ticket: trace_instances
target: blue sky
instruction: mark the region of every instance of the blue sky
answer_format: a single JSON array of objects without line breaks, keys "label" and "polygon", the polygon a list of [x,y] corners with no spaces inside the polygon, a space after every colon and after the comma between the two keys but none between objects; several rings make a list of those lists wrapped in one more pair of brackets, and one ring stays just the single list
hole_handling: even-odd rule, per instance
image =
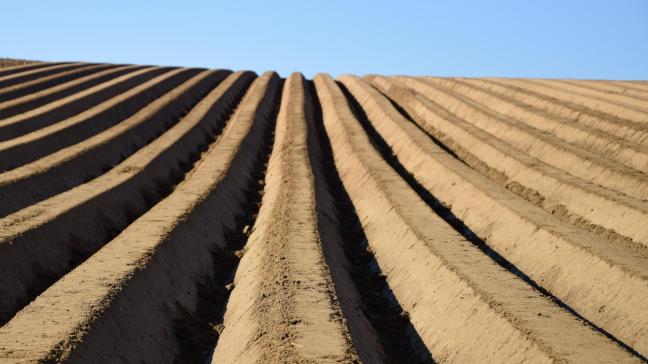
[{"label": "blue sky", "polygon": [[21,0],[3,2],[0,8],[0,56],[54,61],[67,60],[195,66],[236,69],[277,70],[284,76],[293,71],[302,71],[309,77],[318,72],[366,74],[370,73],[424,75],[598,78],[617,79],[648,79],[648,0],[478,1],[409,1],[337,1],[135,1],[41,1]]}]

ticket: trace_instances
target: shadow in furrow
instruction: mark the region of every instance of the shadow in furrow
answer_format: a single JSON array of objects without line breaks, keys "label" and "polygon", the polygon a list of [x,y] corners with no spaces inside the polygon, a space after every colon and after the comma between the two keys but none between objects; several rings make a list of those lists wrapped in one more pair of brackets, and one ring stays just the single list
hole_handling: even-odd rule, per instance
[{"label": "shadow in furrow", "polygon": [[[120,70],[88,80],[68,88],[43,95],[34,99],[3,108],[0,112],[0,118],[7,118],[22,113],[76,93],[123,75],[131,71],[137,71],[144,66]],[[80,79],[95,73],[107,71],[111,69],[116,68],[121,65],[105,65],[107,66],[84,71],[76,74],[56,78],[50,81],[4,93],[0,95],[0,102],[8,101],[50,88],[76,79]]]},{"label": "shadow in furrow", "polygon": [[[389,164],[408,184],[433,210],[466,239],[472,243],[499,265],[521,279],[543,295],[549,298],[557,305],[584,322],[594,330],[600,333],[643,361],[648,363],[648,359],[626,344],[582,316],[572,308],[541,286],[492,248],[463,222],[448,208],[425,188],[415,178],[400,162],[386,142],[373,126],[359,103],[342,83],[338,82],[338,86],[343,90],[354,114],[369,136],[372,143],[376,149]],[[421,129],[408,113],[393,100],[384,95],[400,113],[406,119],[428,135],[432,141],[448,152],[449,148],[441,143],[438,139]],[[465,164],[455,153],[449,152],[455,158]]]},{"label": "shadow in furrow", "polygon": [[[170,67],[156,68],[133,77],[119,82],[104,89],[91,94],[86,95],[81,98],[57,107],[40,114],[32,116],[19,122],[4,126],[0,130],[0,141],[8,140],[50,125],[74,116],[97,105],[132,89],[154,78],[174,69]],[[135,69],[130,69],[121,76],[137,71]],[[0,114],[0,118],[7,118],[3,115],[7,110],[3,110]],[[29,105],[35,102],[40,102],[40,98],[27,103]],[[141,67],[136,68],[141,70]]]},{"label": "shadow in furrow", "polygon": [[97,72],[104,71],[117,66],[109,65],[108,64],[90,69],[77,71],[73,73],[56,77],[46,81],[42,81],[32,85],[15,89],[11,91],[0,93],[0,102],[6,101],[45,90],[45,89],[53,87],[64,83],[70,81],[84,77]]},{"label": "shadow in furrow", "polygon": [[181,314],[179,319],[175,320],[175,331],[180,347],[180,354],[175,358],[174,363],[208,363],[222,331],[225,311],[238,265],[258,215],[263,194],[268,163],[274,142],[275,127],[278,114],[284,81],[280,80],[276,92],[272,112],[263,137],[263,146],[259,152],[250,178],[243,192],[245,197],[240,208],[242,212],[234,218],[235,226],[224,233],[227,244],[227,249],[215,249],[211,253],[214,270],[211,276],[198,284],[198,300],[196,312],[191,313],[181,306],[177,306]]},{"label": "shadow in furrow", "polygon": [[[0,77],[3,77],[40,68],[47,67],[58,64],[63,64],[61,63],[38,63],[31,65],[25,65],[21,68],[15,69],[13,65],[11,66],[4,64],[2,59],[0,59]],[[14,66],[21,66],[21,64],[17,64]],[[8,67],[7,69],[3,69],[3,67]]]},{"label": "shadow in furrow", "polygon": [[321,147],[321,163],[324,170],[329,191],[334,199],[339,221],[339,231],[343,241],[343,249],[351,267],[351,278],[360,294],[363,306],[362,310],[378,335],[386,356],[385,361],[389,363],[434,363],[432,356],[393,293],[374,256],[370,249],[359,218],[336,169],[331,144],[323,125],[321,106],[314,84],[310,80],[308,84],[313,96],[316,122],[316,130]]},{"label": "shadow in furrow", "polygon": [[143,122],[106,143],[96,146],[77,155],[73,158],[47,170],[46,173],[37,173],[17,183],[6,184],[0,187],[0,197],[15,195],[21,197],[9,200],[4,206],[0,206],[0,217],[6,216],[28,206],[92,180],[104,174],[159,137],[185,117],[193,107],[224,79],[226,75],[222,74],[204,79],[153,114],[149,116]]},{"label": "shadow in furrow", "polygon": [[[83,64],[79,63],[77,64],[71,64],[61,67],[48,70],[43,70],[31,74],[25,75],[2,81],[0,81],[0,88],[8,87],[25,82],[27,82],[43,77],[83,67],[89,64]],[[47,66],[54,66],[57,64],[50,64]]]},{"label": "shadow in furrow", "polygon": [[[74,209],[73,214],[82,214],[84,219],[90,219],[92,225],[79,227],[84,236],[71,233],[61,243],[59,254],[67,259],[64,265],[53,269],[47,269],[40,263],[32,263],[32,270],[37,278],[27,286],[25,295],[15,299],[10,308],[5,310],[0,310],[0,326],[6,323],[21,309],[62,277],[75,268],[115,237],[124,229],[161,200],[170,194],[177,185],[200,159],[202,154],[220,135],[253,79],[249,77],[241,81],[244,87],[234,95],[231,104],[222,107],[215,103],[202,120],[215,119],[211,126],[201,131],[199,126],[183,137],[185,142],[179,141],[150,163],[164,170],[154,174],[141,172],[132,179],[101,194],[93,199]],[[186,145],[188,140],[194,137],[199,139],[190,146]],[[153,186],[152,190],[143,190],[142,186]],[[175,156],[179,151],[182,155]]]},{"label": "shadow in furrow", "polygon": [[118,123],[127,119],[150,103],[178,86],[201,71],[198,69],[188,69],[162,81],[154,86],[142,91],[131,97],[122,101],[108,109],[83,121],[42,137],[37,140],[15,146],[0,152],[0,169],[9,170],[34,161],[47,155],[74,144],[78,143],[111,127]]}]

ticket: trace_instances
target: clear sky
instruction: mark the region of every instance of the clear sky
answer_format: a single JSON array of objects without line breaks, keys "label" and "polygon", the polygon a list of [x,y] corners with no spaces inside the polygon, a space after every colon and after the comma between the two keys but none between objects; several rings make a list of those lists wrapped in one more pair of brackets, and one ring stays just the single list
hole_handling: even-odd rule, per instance
[{"label": "clear sky", "polygon": [[510,0],[472,1],[410,0],[388,1],[377,0],[227,1],[46,1],[19,0],[2,2],[0,6],[0,56],[51,61],[70,60],[191,66],[252,70],[256,71],[277,70],[284,76],[293,71],[302,71],[309,77],[318,72],[366,74],[370,73],[428,75],[597,78],[620,79],[648,79],[648,0]]}]

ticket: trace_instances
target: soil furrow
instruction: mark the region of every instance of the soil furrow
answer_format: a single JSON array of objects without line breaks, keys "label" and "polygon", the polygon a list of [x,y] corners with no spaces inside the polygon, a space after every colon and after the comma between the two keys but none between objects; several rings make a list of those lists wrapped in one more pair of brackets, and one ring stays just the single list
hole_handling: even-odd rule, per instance
[{"label": "soil furrow", "polygon": [[[321,146],[322,166],[326,172],[323,178],[335,201],[335,210],[332,218],[339,227],[340,237],[343,242],[342,247],[349,263],[350,274],[354,287],[346,290],[354,289],[358,291],[360,307],[369,325],[364,330],[375,331],[381,348],[375,349],[374,358],[361,358],[363,362],[374,363],[380,361],[391,363],[405,362],[412,363],[432,361],[429,351],[422,342],[420,337],[412,325],[406,313],[394,296],[367,242],[362,223],[336,169],[331,141],[325,129],[320,101],[316,105],[316,129]],[[319,85],[312,94],[321,94],[325,97],[318,96],[317,100],[322,99],[330,107],[329,91],[325,89],[326,81],[321,80],[324,76],[318,76],[312,87]],[[354,331],[350,330],[353,338]]]},{"label": "soil furrow", "polygon": [[240,72],[230,76],[205,97],[179,122],[155,140],[103,175],[89,182],[19,211],[0,220],[1,231],[0,246],[0,289],[4,290],[0,296],[0,316],[3,322],[9,318],[23,305],[110,240],[122,229],[170,192],[173,186],[180,181],[212,139],[221,132],[225,122],[253,78],[253,74]]},{"label": "soil furrow", "polygon": [[[530,79],[534,83],[540,84],[562,91],[567,92],[573,95],[578,95],[584,98],[591,99],[604,104],[610,103],[620,108],[632,110],[638,113],[643,113],[647,118],[648,116],[647,100],[636,99],[625,95],[620,95],[599,90],[594,87],[582,85],[577,83],[570,82],[569,80],[558,80]],[[643,120],[648,121],[648,118]]]},{"label": "soil furrow", "polygon": [[[32,93],[10,100],[0,103],[0,119],[8,118],[69,96],[118,77],[124,75],[129,72],[141,69],[144,67],[130,66],[112,66],[107,69],[102,70],[98,72],[37,92]],[[4,136],[4,131],[0,136],[0,140],[4,140],[10,136]]]},{"label": "soil furrow", "polygon": [[[409,114],[422,123],[420,127],[447,146],[465,162],[477,170],[548,211],[553,212],[559,205],[564,207],[574,219],[580,218],[589,221],[591,225],[590,230],[602,233],[609,239],[639,250],[646,256],[648,244],[648,231],[636,222],[648,220],[648,205],[619,193],[601,187],[565,173],[530,156],[521,150],[512,147],[496,137],[459,118],[395,80],[378,76],[369,76],[369,81],[393,100]],[[615,235],[622,235],[618,240]]]},{"label": "soil furrow", "polygon": [[[391,148],[368,120],[362,108],[355,99],[346,89],[344,85],[340,84],[358,117],[377,150],[389,164],[407,183],[418,195],[425,202],[442,218],[467,240],[471,242],[489,257],[503,268],[514,274],[543,295],[552,299],[554,303],[573,315],[596,331],[600,333],[644,362],[648,360],[634,349],[623,342],[605,330],[588,320],[537,283],[513,264],[493,249],[461,220],[441,201],[435,197],[422,185],[416,179],[400,162]],[[459,156],[432,135],[427,134],[431,141],[459,162],[463,162]],[[388,99],[389,103],[405,118],[418,128],[421,129],[405,110]]]},{"label": "soil furrow", "polygon": [[[232,209],[235,225],[226,228],[223,234],[225,245],[212,251],[213,273],[203,281],[198,283],[196,311],[192,313],[187,311],[175,321],[175,328],[181,350],[173,362],[178,363],[204,363],[209,361],[222,330],[225,310],[233,284],[235,273],[254,224],[257,218],[261,203],[267,166],[274,141],[274,132],[279,106],[283,81],[275,74],[267,73],[258,80],[257,84],[251,87],[248,98],[239,108],[234,116],[239,119],[260,120],[255,122],[264,127],[262,145],[242,192],[245,197],[240,204],[240,210]],[[244,123],[246,120],[233,122]],[[246,147],[242,144],[241,149]]]},{"label": "soil furrow", "polygon": [[423,81],[439,84],[463,95],[483,106],[508,117],[516,121],[547,132],[579,147],[590,150],[603,158],[610,159],[643,172],[648,172],[648,146],[623,139],[615,135],[579,124],[570,119],[562,118],[558,115],[547,113],[541,109],[518,102],[514,99],[477,86],[469,85],[461,81],[441,78],[427,78]]},{"label": "soil furrow", "polygon": [[176,69],[158,76],[121,93],[91,108],[64,120],[13,139],[0,143],[0,170],[10,170],[26,164],[66,147],[82,141],[123,121],[159,97],[201,71],[197,69]]},{"label": "soil furrow", "polygon": [[106,172],[172,126],[219,82],[228,75],[230,71],[203,71],[144,107],[130,117],[103,131],[78,143],[15,169],[0,174],[0,198],[5,198],[7,203],[0,207],[0,217],[14,212],[29,205],[88,181]]},{"label": "soil furrow", "polygon": [[38,62],[23,64],[12,66],[7,66],[0,61],[1,66],[0,67],[0,77],[3,77],[17,73],[50,66],[58,63],[42,62]]},{"label": "soil furrow", "polygon": [[356,360],[357,354],[352,345],[332,279],[333,272],[327,266],[324,248],[337,242],[324,240],[328,233],[319,233],[323,223],[318,216],[316,182],[308,154],[313,151],[308,141],[309,123],[307,113],[308,94],[304,87],[304,80],[300,74],[293,74],[285,83],[278,117],[273,151],[270,157],[261,208],[235,276],[234,285],[224,317],[224,327],[212,358],[213,362],[237,363],[258,362],[348,362]]},{"label": "soil furrow", "polygon": [[[365,110],[373,125],[394,152],[400,162],[418,181],[495,250],[541,286],[584,317],[643,355],[648,351],[646,330],[648,317],[642,313],[646,310],[648,267],[647,260],[591,234],[561,222],[543,210],[491,181],[457,160],[430,140],[426,134],[404,118],[379,92],[360,79],[346,76],[343,81]],[[595,281],[589,277],[600,277]]]},{"label": "soil furrow", "polygon": [[627,93],[631,93],[636,95],[640,95],[642,97],[648,97],[648,85],[637,82],[629,81],[600,81],[598,83],[612,86],[620,89],[620,93],[626,94]]},{"label": "soil furrow", "polygon": [[[348,93],[351,108],[341,104],[347,102],[339,89],[332,92],[328,115],[325,112],[325,123],[333,141],[334,153],[342,178],[363,221],[369,243],[397,297],[407,310],[409,317],[436,360],[452,362],[518,362],[526,360],[553,362],[593,361],[608,362],[633,360],[629,354],[602,335],[594,331],[511,272],[495,263],[479,246],[475,246],[433,211],[392,167],[392,162],[398,163],[389,149],[385,150],[362,111]],[[336,86],[329,80],[329,90]],[[601,351],[595,354],[591,347]]]},{"label": "soil furrow", "polygon": [[[49,289],[0,330],[0,338],[17,337],[19,342],[3,349],[2,354],[15,359],[78,362],[117,361],[134,362],[170,362],[180,351],[175,322],[186,311],[194,313],[198,302],[198,286],[215,271],[211,254],[227,249],[226,232],[236,227],[236,217],[242,213],[246,198],[246,188],[255,172],[253,168],[263,151],[263,140],[270,125],[273,95],[269,95],[258,115],[253,109],[271,79],[277,87],[277,76],[269,73],[254,85],[222,134],[174,192],[152,208],[97,253]],[[21,328],[36,322],[49,330],[33,337],[23,334]],[[113,345],[104,345],[107,340]],[[203,108],[212,107],[206,103]]]},{"label": "soil furrow", "polygon": [[21,83],[11,87],[0,89],[0,106],[4,102],[28,95],[37,93],[44,90],[97,72],[111,68],[117,67],[116,65],[104,64],[84,64],[83,67],[78,68],[41,78],[36,79],[32,81]]},{"label": "soil furrow", "polygon": [[439,85],[432,84],[410,78],[401,79],[407,85],[455,115],[505,141],[512,146],[522,150],[534,157],[565,172],[614,190],[640,200],[645,200],[648,195],[648,175],[636,170],[614,162],[603,159],[592,153],[578,148],[548,133],[518,122],[502,114],[487,110],[474,102]]},{"label": "soil furrow", "polygon": [[558,99],[549,95],[545,95],[512,85],[501,83],[491,79],[470,79],[462,78],[461,81],[474,86],[478,86],[508,96],[526,104],[560,116],[591,128],[598,129],[628,140],[644,145],[648,145],[648,127],[642,123],[637,123],[619,118],[613,115],[590,109],[568,101]]},{"label": "soil furrow", "polygon": [[540,94],[549,96],[585,107],[596,111],[613,115],[619,118],[627,120],[644,125],[648,122],[648,114],[614,103],[598,99],[572,91],[567,91],[560,88],[532,80],[522,79],[511,79],[495,78],[494,81],[505,84],[523,88]]},{"label": "soil furrow", "polygon": [[28,82],[41,77],[45,77],[56,73],[71,69],[82,67],[84,63],[61,63],[59,64],[49,64],[45,67],[30,70],[0,77],[0,89],[18,84],[24,82]]},{"label": "soil furrow", "polygon": [[[346,337],[350,359],[357,360],[366,363],[378,363],[388,360],[384,349],[366,311],[362,310],[363,298],[354,278],[354,263],[346,254],[345,247],[352,243],[348,238],[358,238],[355,236],[343,235],[344,229],[349,225],[343,225],[342,219],[353,218],[353,215],[344,215],[348,209],[348,205],[344,206],[345,201],[338,199],[341,186],[331,158],[331,147],[324,130],[321,105],[316,87],[312,81],[307,81],[305,85],[305,113],[307,124],[307,135],[308,153],[314,180],[316,208],[322,253],[334,287],[336,292],[328,292],[333,306],[338,306],[343,316],[342,320],[347,329]],[[365,261],[365,268],[369,268],[371,261]],[[377,311],[371,311],[375,318]],[[354,254],[351,258],[361,258]],[[410,357],[405,355],[401,357],[406,359]],[[369,275],[364,279],[371,279]],[[340,206],[344,211],[338,210]]]},{"label": "soil furrow", "polygon": [[65,97],[7,118],[0,119],[0,139],[4,144],[9,140],[51,125],[89,109],[98,104],[166,72],[172,71],[168,68],[162,68],[127,66],[128,72],[118,77]]},{"label": "soil furrow", "polygon": [[629,86],[606,81],[593,81],[571,80],[564,80],[566,83],[599,91],[604,97],[609,95],[622,96],[626,98],[630,98],[641,101],[645,104],[648,100],[648,91],[646,91]]},{"label": "soil furrow", "polygon": [[297,71],[284,80],[278,74],[167,66],[74,62],[40,62],[0,59],[0,363],[279,363],[592,362],[597,363],[648,362],[648,81],[352,75],[335,78],[323,73],[308,81]]}]

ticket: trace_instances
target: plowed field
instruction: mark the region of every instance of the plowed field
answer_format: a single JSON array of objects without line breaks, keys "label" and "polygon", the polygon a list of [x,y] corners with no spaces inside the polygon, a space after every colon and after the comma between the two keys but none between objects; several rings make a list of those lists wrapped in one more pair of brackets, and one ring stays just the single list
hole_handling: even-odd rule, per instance
[{"label": "plowed field", "polygon": [[648,355],[648,82],[481,78],[316,76],[310,81],[297,72],[284,79],[272,71],[259,75],[246,71],[64,62],[24,64],[0,69],[0,362],[354,363],[507,362],[643,362]]}]

